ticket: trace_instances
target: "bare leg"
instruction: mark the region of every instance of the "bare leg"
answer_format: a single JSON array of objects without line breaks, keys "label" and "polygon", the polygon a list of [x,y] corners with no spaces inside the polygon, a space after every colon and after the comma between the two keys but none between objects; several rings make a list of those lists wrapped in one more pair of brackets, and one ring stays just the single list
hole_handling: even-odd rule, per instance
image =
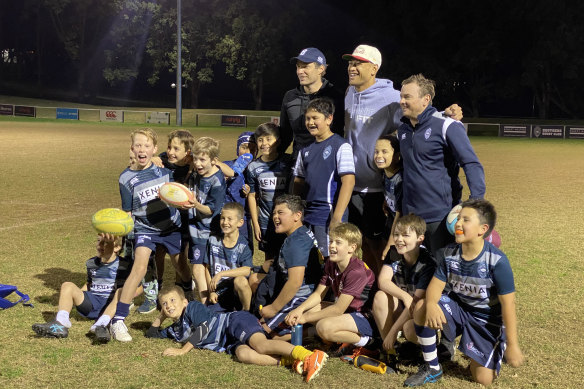
[{"label": "bare leg", "polygon": [[83,302],[84,298],[84,294],[82,290],[77,286],[71,282],[66,282],[61,285],[58,308],[59,311],[66,310],[64,311],[71,312],[73,305],[78,306]]},{"label": "bare leg", "polygon": [[377,291],[374,298],[373,306],[373,310],[372,310],[374,318],[382,339],[386,337],[394,323],[394,315],[396,304],[395,298],[382,291]]},{"label": "bare leg", "polygon": [[195,281],[199,294],[200,301],[204,304],[206,303],[208,297],[208,293],[207,284],[204,265],[200,264],[193,264],[193,277]]},{"label": "bare leg", "polygon": [[351,316],[347,314],[344,314],[340,316],[325,318],[316,323],[316,328],[320,337],[330,342],[347,343],[356,343],[360,340],[361,336],[358,331],[357,325]]},{"label": "bare leg", "polygon": [[265,366],[273,366],[278,365],[279,358],[269,355],[260,354],[247,345],[241,345],[236,348],[235,352],[236,356],[240,362],[250,364]]},{"label": "bare leg", "polygon": [[185,258],[183,258],[182,253],[177,253],[179,254],[170,255],[170,259],[173,264],[177,274],[177,281],[187,282],[187,281],[191,280],[191,272]]},{"label": "bare leg", "polygon": [[158,280],[163,280],[164,270],[166,252],[166,248],[163,246],[158,246],[156,247],[155,258],[156,268],[157,272],[156,276]]},{"label": "bare leg", "polygon": [[122,290],[120,298],[120,302],[127,304],[130,304],[135,294],[138,287],[140,286],[146,272],[151,251],[148,247],[141,246],[135,249],[135,257],[131,272],[126,281]]},{"label": "bare leg", "polygon": [[475,361],[471,360],[470,364],[470,368],[473,379],[477,382],[482,385],[487,386],[491,385],[494,379],[496,378],[496,374],[495,370],[492,370],[480,365]]},{"label": "bare leg", "polygon": [[239,276],[234,279],[234,287],[237,294],[242,305],[242,309],[246,311],[250,310],[251,299],[252,295],[252,291],[249,285],[247,278],[243,277],[244,276]]}]

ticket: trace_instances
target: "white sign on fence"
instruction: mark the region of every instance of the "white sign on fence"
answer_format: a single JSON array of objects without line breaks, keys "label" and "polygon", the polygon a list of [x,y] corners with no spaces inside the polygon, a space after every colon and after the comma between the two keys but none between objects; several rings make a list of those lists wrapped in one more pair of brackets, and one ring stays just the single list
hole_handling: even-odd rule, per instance
[{"label": "white sign on fence", "polygon": [[123,110],[100,110],[100,121],[103,122],[109,121],[118,122],[123,122],[124,120],[124,114]]},{"label": "white sign on fence", "polygon": [[170,116],[169,112],[157,112],[151,111],[153,112],[147,112],[146,117],[146,123],[167,124],[167,126],[170,122]]}]

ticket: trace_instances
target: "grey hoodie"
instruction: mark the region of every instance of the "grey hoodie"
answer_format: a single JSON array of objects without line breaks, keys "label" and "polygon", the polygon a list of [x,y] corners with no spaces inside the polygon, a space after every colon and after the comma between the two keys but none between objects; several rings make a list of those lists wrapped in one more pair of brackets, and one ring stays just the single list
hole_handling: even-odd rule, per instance
[{"label": "grey hoodie", "polygon": [[354,192],[383,192],[383,185],[381,175],[374,162],[374,150],[377,139],[382,135],[391,133],[399,128],[402,112],[399,104],[400,98],[400,92],[394,89],[392,81],[385,79],[376,79],[376,83],[361,92],[357,92],[353,86],[348,87],[345,97],[345,137],[352,146],[355,160],[355,183]]}]

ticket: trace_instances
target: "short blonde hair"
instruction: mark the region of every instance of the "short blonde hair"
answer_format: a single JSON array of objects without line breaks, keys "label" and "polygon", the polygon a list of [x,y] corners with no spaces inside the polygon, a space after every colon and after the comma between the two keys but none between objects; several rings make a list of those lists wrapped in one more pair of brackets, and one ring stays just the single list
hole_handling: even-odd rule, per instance
[{"label": "short blonde hair", "polygon": [[211,137],[201,137],[194,142],[192,150],[193,154],[197,155],[198,154],[204,154],[208,155],[210,159],[218,158],[219,154],[219,142]]},{"label": "short blonde hair", "polygon": [[417,236],[425,235],[426,229],[426,223],[423,218],[412,213],[399,217],[395,225],[394,232],[402,233],[406,232],[410,229],[416,232]]},{"label": "short blonde hair", "polygon": [[362,234],[357,226],[351,223],[342,223],[331,229],[329,233],[331,240],[337,237],[346,240],[350,245],[355,244],[356,248],[355,252],[358,253],[362,245]]},{"label": "short blonde hair", "polygon": [[179,129],[173,131],[169,133],[168,138],[168,146],[170,147],[171,142],[174,138],[178,138],[180,142],[184,145],[186,151],[192,150],[195,140],[193,136],[190,132],[186,130]]},{"label": "short blonde hair", "polygon": [[151,139],[153,143],[154,146],[157,146],[157,138],[158,138],[156,133],[153,129],[149,128],[141,128],[136,130],[131,133],[131,137],[132,145],[135,137],[137,134],[141,134]]},{"label": "short blonde hair", "polygon": [[176,285],[171,285],[173,286],[166,287],[159,291],[158,295],[158,299],[161,300],[161,298],[173,292],[177,294],[181,299],[186,299],[185,294],[182,288]]}]

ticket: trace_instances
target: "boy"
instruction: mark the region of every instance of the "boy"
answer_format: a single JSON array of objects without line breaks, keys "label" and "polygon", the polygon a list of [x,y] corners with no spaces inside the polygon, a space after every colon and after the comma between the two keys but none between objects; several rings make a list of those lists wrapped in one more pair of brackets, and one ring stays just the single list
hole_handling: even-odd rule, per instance
[{"label": "boy", "polygon": [[423,219],[415,215],[411,214],[402,217],[395,223],[393,238],[395,244],[392,248],[392,253],[386,257],[378,278],[379,291],[375,294],[373,313],[378,329],[383,340],[383,349],[393,352],[399,331],[402,331],[407,340],[417,344],[417,339],[414,329],[413,317],[411,313],[420,300],[424,299],[427,286],[434,273],[436,267],[434,259],[426,248],[422,246],[426,225]]},{"label": "boy", "polygon": [[[254,235],[258,243],[259,249],[265,253],[265,262],[262,267],[262,272],[266,273],[277,254],[283,242],[285,236],[276,234],[271,215],[274,208],[274,199],[289,191],[292,162],[289,154],[280,154],[278,150],[280,140],[279,127],[273,123],[263,123],[258,126],[255,132],[255,137],[261,156],[248,165],[245,175],[246,182],[249,186],[250,192],[247,197],[248,205],[251,216]],[[266,275],[255,273],[250,276],[250,283],[253,291],[257,287],[257,283]]]},{"label": "boy", "polygon": [[[475,199],[464,202],[455,227],[456,244],[450,244],[440,251],[441,256],[437,270],[428,287],[424,304],[414,315],[415,328],[426,364],[404,382],[405,386],[418,386],[428,382],[434,382],[442,376],[442,369],[436,357],[436,330],[440,328],[443,337],[452,342],[461,334],[459,350],[471,359],[470,368],[473,379],[483,385],[490,385],[499,372],[503,355],[511,366],[516,367],[522,364],[523,358],[518,342],[514,279],[512,270],[505,254],[484,239],[495,228],[496,212],[492,204],[482,199]],[[450,292],[442,296],[442,292],[446,285],[450,286]]]},{"label": "boy", "polygon": [[189,258],[192,265],[192,273],[195,280],[201,302],[206,303],[209,296],[203,259],[209,237],[213,233],[219,233],[218,216],[224,203],[225,195],[225,181],[224,176],[220,169],[216,166],[219,153],[219,144],[215,139],[208,137],[201,137],[193,144],[193,164],[195,174],[188,178],[188,187],[194,191],[195,197],[191,204],[186,207],[189,211],[189,223],[190,243]]},{"label": "boy", "polygon": [[143,128],[135,131],[131,134],[132,150],[136,158],[136,162],[132,169],[128,168],[121,173],[119,180],[119,184],[122,203],[122,209],[132,214],[135,221],[134,232],[135,236],[134,255],[134,263],[131,272],[121,293],[110,328],[113,338],[119,341],[127,342],[132,340],[124,321],[129,313],[130,304],[138,287],[145,275],[150,255],[158,246],[164,246],[168,252],[175,268],[184,282],[188,282],[190,276],[187,265],[178,261],[181,244],[181,235],[178,229],[181,224],[178,210],[168,206],[158,198],[158,188],[165,183],[171,181],[173,177],[171,170],[155,166],[152,162],[152,158],[157,150],[157,135],[151,128]]},{"label": "boy", "polygon": [[222,232],[222,236],[211,235],[208,241],[203,262],[206,267],[206,287],[209,292],[209,303],[218,304],[227,311],[244,309],[249,312],[252,293],[247,279],[253,266],[252,255],[247,239],[239,233],[239,229],[244,222],[244,211],[243,206],[235,202],[229,202],[224,205],[220,217],[220,225]]},{"label": "boy", "polygon": [[[43,324],[33,324],[32,328],[39,336],[61,338],[68,337],[68,330],[72,325],[70,318],[70,312],[74,304],[79,314],[90,319],[95,319],[103,313],[112,315],[115,304],[110,304],[111,313],[105,309],[110,301],[117,299],[127,273],[129,263],[121,260],[118,255],[122,247],[122,237],[105,234],[99,234],[97,238],[97,256],[86,261],[87,275],[87,282],[80,288],[71,282],[62,283],[59,297],[58,312],[54,320]],[[97,341],[109,341],[109,334],[106,326],[96,326],[95,331]]]},{"label": "boy", "polygon": [[306,108],[305,117],[305,125],[309,132],[315,138],[315,142],[300,150],[294,170],[294,185],[293,192],[306,200],[307,204],[304,217],[304,222],[315,235],[319,249],[325,258],[328,257],[328,229],[348,219],[347,206],[351,197],[355,181],[355,171],[352,147],[344,138],[332,132],[331,125],[335,109],[333,101],[327,98],[318,98],[311,101]]},{"label": "boy", "polygon": [[320,255],[312,233],[302,222],[305,203],[299,196],[286,194],[278,197],[274,202],[273,221],[275,228],[275,232],[286,236],[279,253],[278,259],[273,265],[275,272],[275,286],[273,295],[276,296],[269,304],[260,309],[259,313],[265,322],[266,326],[272,333],[289,337],[289,326],[283,321],[288,313],[303,303],[314,290],[317,282],[321,278],[322,268],[320,261]]},{"label": "boy", "polygon": [[387,216],[385,230],[388,240],[381,259],[384,261],[390,249],[394,244],[393,235],[396,223],[402,213],[402,203],[403,195],[402,191],[403,171],[402,163],[399,152],[399,141],[395,135],[383,135],[376,141],[374,153],[374,160],[377,167],[383,171],[384,195],[385,195],[384,210]]},{"label": "boy", "polygon": [[[357,255],[361,247],[362,237],[361,233],[355,225],[348,223],[342,223],[330,230],[330,256],[325,264],[324,273],[314,293],[286,317],[287,324],[292,325],[308,323],[314,323],[320,338],[330,342],[347,343],[354,355],[365,354],[369,351],[363,347],[372,345],[375,326],[370,316],[371,300],[374,294],[375,282],[375,275]],[[330,288],[332,288],[335,300],[333,304],[322,301]],[[338,352],[343,353],[348,352],[347,347],[341,346]],[[349,344],[355,345],[354,350]]]},{"label": "boy", "polygon": [[[267,339],[257,319],[251,313],[243,311],[224,313],[215,313],[197,301],[188,302],[179,288],[174,287],[160,292],[159,298],[162,308],[160,316],[153,323],[145,336],[157,338],[170,338],[178,342],[184,343],[183,348],[168,348],[163,352],[163,356],[174,356],[183,355],[194,348],[200,348],[220,352],[226,351],[234,353],[241,362],[262,365],[284,365],[294,363],[294,368],[297,372],[306,374],[305,381],[309,382],[317,375],[328,357],[324,352],[317,350],[312,352],[301,346],[294,346],[284,341]],[[162,330],[158,328],[167,317],[175,322],[172,325]]]}]

